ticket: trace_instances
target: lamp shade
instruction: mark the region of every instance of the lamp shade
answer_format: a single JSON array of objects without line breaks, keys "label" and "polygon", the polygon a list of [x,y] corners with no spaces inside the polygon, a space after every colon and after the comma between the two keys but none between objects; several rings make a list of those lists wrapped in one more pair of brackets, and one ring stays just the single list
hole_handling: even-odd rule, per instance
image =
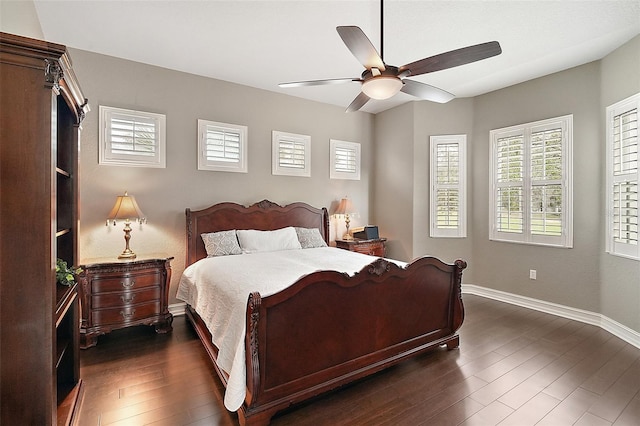
[{"label": "lamp shade", "polygon": [[135,199],[133,196],[129,196],[127,192],[122,196],[118,196],[116,200],[115,204],[108,216],[108,220],[123,219],[127,219],[131,220],[142,219],[144,216]]},{"label": "lamp shade", "polygon": [[342,198],[335,212],[335,214],[343,215],[347,215],[355,213],[355,209],[350,199],[346,198]]}]

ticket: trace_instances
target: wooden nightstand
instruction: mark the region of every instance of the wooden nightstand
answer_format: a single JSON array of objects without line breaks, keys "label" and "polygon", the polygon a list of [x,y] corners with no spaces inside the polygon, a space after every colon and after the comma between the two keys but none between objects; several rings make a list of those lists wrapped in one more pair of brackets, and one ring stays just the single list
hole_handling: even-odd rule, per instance
[{"label": "wooden nightstand", "polygon": [[336,240],[336,247],[369,255],[381,257],[385,257],[385,246],[386,238],[377,238],[379,239],[361,240],[363,239],[343,240]]},{"label": "wooden nightstand", "polygon": [[137,325],[154,325],[157,333],[171,332],[173,316],[168,310],[168,288],[171,276],[170,262],[174,257],[144,257],[132,260],[120,261],[113,259],[90,262],[80,266],[83,271],[78,277],[81,305],[80,348],[84,349],[97,345],[97,336],[122,328]]}]

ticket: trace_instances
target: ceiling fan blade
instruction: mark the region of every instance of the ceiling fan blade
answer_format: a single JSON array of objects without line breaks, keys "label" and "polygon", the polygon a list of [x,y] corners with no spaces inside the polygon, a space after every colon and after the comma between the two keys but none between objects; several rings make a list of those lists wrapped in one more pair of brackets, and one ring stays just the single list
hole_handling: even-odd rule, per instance
[{"label": "ceiling fan blade", "polygon": [[381,71],[385,70],[384,62],[369,39],[359,27],[355,26],[338,26],[336,29],[346,46],[364,67],[368,69],[377,68]]},{"label": "ceiling fan blade", "polygon": [[353,100],[351,104],[347,107],[346,112],[352,112],[357,111],[365,105],[370,99],[364,92],[360,92],[360,94]]},{"label": "ceiling fan blade", "polygon": [[361,82],[362,80],[358,78],[340,78],[336,79],[314,80],[308,81],[290,82],[284,83],[280,83],[279,86],[285,88],[294,87],[313,86],[326,85],[339,84],[351,82]]},{"label": "ceiling fan blade", "polygon": [[445,103],[455,98],[454,95],[441,89],[416,81],[405,79],[402,86],[401,91],[424,100],[441,103]]},{"label": "ceiling fan blade", "polygon": [[502,52],[500,45],[497,41],[493,41],[472,46],[462,48],[419,60],[403,66],[399,68],[399,74],[410,70],[410,75],[414,76],[433,72],[455,67],[466,64],[485,59],[498,55]]}]

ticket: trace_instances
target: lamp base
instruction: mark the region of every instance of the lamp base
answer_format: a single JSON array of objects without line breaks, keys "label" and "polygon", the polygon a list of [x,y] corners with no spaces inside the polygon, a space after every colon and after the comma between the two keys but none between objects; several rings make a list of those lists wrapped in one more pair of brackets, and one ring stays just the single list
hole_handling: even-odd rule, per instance
[{"label": "lamp base", "polygon": [[342,238],[344,240],[354,240],[354,238],[351,234],[347,233],[345,233]]},{"label": "lamp base", "polygon": [[118,257],[118,259],[135,259],[137,255],[135,253],[128,249],[125,249]]},{"label": "lamp base", "polygon": [[136,254],[130,249],[129,245],[131,228],[130,227],[130,223],[129,219],[125,219],[125,226],[123,230],[125,234],[124,237],[126,244],[125,248],[122,253],[118,257],[118,259],[136,259]]}]

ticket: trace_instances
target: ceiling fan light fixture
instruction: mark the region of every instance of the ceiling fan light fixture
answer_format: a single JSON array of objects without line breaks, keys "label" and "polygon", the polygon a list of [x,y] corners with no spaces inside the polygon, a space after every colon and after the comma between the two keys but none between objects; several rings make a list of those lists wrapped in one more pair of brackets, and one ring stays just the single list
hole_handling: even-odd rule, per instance
[{"label": "ceiling fan light fixture", "polygon": [[399,92],[403,85],[402,80],[394,76],[381,76],[370,78],[363,83],[362,90],[368,97],[373,99],[382,100],[390,98]]}]

